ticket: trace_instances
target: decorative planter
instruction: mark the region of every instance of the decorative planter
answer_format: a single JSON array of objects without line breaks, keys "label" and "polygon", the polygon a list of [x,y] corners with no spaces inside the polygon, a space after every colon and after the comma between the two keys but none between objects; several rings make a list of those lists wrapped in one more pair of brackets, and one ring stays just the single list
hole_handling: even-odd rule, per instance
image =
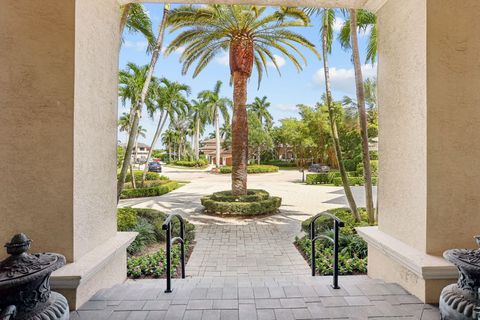
[{"label": "decorative planter", "polygon": [[[480,319],[479,309],[480,305],[479,293],[480,285],[480,250],[452,249],[444,252],[444,258],[456,265],[459,271],[459,279],[456,284],[452,284],[444,288],[441,292],[439,306],[442,320],[475,320]],[[480,236],[476,236],[477,243],[479,243]]]},{"label": "decorative planter", "polygon": [[0,319],[20,319],[44,320],[57,319],[69,319],[69,309],[67,301],[63,296],[55,292],[51,292],[49,282],[50,275],[55,270],[65,265],[65,257],[59,254],[51,253],[28,254],[27,252],[30,247],[31,241],[23,234],[17,234],[12,238],[11,242],[6,244],[7,252],[10,256],[0,263]]}]

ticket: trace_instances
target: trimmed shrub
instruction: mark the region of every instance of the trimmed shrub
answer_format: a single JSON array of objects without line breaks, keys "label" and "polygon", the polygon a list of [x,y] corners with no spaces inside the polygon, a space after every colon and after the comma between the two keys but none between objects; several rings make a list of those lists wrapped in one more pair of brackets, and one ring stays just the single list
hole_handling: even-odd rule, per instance
[{"label": "trimmed shrub", "polygon": [[[146,180],[163,180],[168,179],[167,177],[159,175],[158,173],[152,172],[147,172],[146,176]],[[142,179],[143,171],[141,170],[134,170],[135,181],[141,181]],[[125,182],[131,182],[132,180],[132,178],[130,172],[128,172],[126,176]],[[118,179],[118,174],[117,177]]]},{"label": "trimmed shrub", "polygon": [[125,231],[130,230],[138,223],[137,218],[137,216],[135,210],[131,208],[119,208],[117,211],[117,227],[118,231]]},{"label": "trimmed shrub", "polygon": [[274,160],[270,161],[267,161],[263,162],[262,160],[261,165],[271,165],[279,167],[295,167],[297,166],[295,162],[278,160]]},{"label": "trimmed shrub", "polygon": [[198,159],[200,160],[189,161],[179,160],[175,161],[171,161],[170,163],[178,166],[193,167],[204,167],[208,165],[208,161],[205,159]]},{"label": "trimmed shrub", "polygon": [[[160,179],[158,180],[146,180],[144,186],[142,187],[153,187],[165,184],[171,181],[168,178],[164,176],[160,176]],[[133,188],[132,182],[126,182],[124,185],[124,189],[129,189]],[[138,181],[136,185],[137,187],[141,187],[141,181]]]},{"label": "trimmed shrub", "polygon": [[[363,176],[353,177],[349,176],[351,177],[348,177],[349,183],[349,185],[354,186],[363,186],[364,184],[364,180]],[[339,177],[334,179],[333,180],[333,184],[336,186],[342,186],[343,184],[341,177]],[[372,176],[372,183],[373,185],[377,185],[378,178],[374,176]]]},{"label": "trimmed shrub", "polygon": [[371,151],[369,152],[370,158],[370,160],[378,160],[378,151]]},{"label": "trimmed shrub", "polygon": [[[378,169],[378,160],[372,160],[370,161],[372,176],[373,176],[377,175]],[[363,176],[363,171],[364,173],[363,166],[363,162],[357,165],[356,172],[357,176]]]},{"label": "trimmed shrub", "polygon": [[256,215],[267,214],[276,212],[281,205],[281,197],[270,197],[268,192],[261,190],[248,190],[246,196],[232,196],[231,191],[226,191],[218,192],[212,195],[201,198],[201,204],[205,207],[205,213],[240,215]]},{"label": "trimmed shrub", "polygon": [[336,172],[323,173],[307,174],[306,177],[306,183],[309,184],[332,184],[334,179],[338,177],[340,177],[340,173],[335,171]]},{"label": "trimmed shrub", "polygon": [[123,199],[146,197],[159,196],[167,193],[180,187],[180,184],[176,181],[168,181],[168,182],[157,186],[151,187],[132,189],[124,189],[121,194],[120,198]]},{"label": "trimmed shrub", "polygon": [[252,202],[265,200],[269,198],[269,194],[267,191],[258,189],[250,189],[247,191],[247,195],[241,196],[233,196],[231,191],[223,191],[214,193],[210,196],[212,200],[222,202]]},{"label": "trimmed shrub", "polygon": [[[271,165],[251,165],[247,166],[247,174],[265,173],[278,172],[279,168],[279,167]],[[224,174],[227,173],[231,173],[232,171],[232,167],[230,166],[222,166],[224,167],[220,167],[220,173]]]}]

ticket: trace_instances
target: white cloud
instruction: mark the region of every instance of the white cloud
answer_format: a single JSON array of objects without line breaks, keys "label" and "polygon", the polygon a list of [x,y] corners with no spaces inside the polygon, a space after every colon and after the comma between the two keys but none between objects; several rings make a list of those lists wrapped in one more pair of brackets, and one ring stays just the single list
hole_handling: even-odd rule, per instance
[{"label": "white cloud", "polygon": [[123,46],[126,48],[131,48],[138,51],[145,51],[148,45],[147,41],[128,41],[128,40],[124,42]]},{"label": "white cloud", "polygon": [[226,52],[216,58],[215,61],[220,64],[223,65],[228,66],[229,64],[229,56],[228,52]]},{"label": "white cloud", "polygon": [[[277,64],[278,68],[279,68],[283,67],[286,63],[286,61],[284,57],[274,54],[273,56]],[[270,60],[267,62],[267,66],[274,68],[276,68],[275,67],[274,63]]]},{"label": "white cloud", "polygon": [[[331,67],[329,70],[330,72],[331,89],[335,91],[340,91],[345,94],[351,95],[355,95],[355,74],[353,68],[348,69]],[[365,79],[375,77],[377,69],[377,65],[366,64],[362,66],[363,78]],[[324,89],[325,84],[324,75],[324,68],[320,68],[313,76],[313,81]]]},{"label": "white cloud", "polygon": [[345,23],[345,20],[342,18],[336,17],[333,25],[333,30],[336,32],[340,32],[341,28],[342,28],[344,23]]}]

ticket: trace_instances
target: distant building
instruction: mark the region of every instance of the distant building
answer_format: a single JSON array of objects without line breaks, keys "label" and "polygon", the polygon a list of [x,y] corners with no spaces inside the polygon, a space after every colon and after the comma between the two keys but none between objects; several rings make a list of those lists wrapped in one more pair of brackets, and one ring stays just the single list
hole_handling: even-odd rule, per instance
[{"label": "distant building", "polygon": [[[216,164],[216,139],[207,139],[202,142],[203,146],[199,149],[206,157],[210,164]],[[232,164],[232,153],[231,148],[225,149],[221,147],[220,154],[220,165],[224,165],[231,166]],[[221,138],[220,142],[220,146],[222,146],[224,141]]]},{"label": "distant building", "polygon": [[[131,159],[132,163],[145,163],[150,149],[150,146],[146,144],[142,143],[139,142],[132,150],[132,154]],[[126,148],[126,144],[121,144],[122,148]]]},{"label": "distant building", "polygon": [[294,152],[293,154],[293,149],[291,146],[284,144],[279,144],[275,146],[276,152],[280,160],[290,161],[295,159]]}]

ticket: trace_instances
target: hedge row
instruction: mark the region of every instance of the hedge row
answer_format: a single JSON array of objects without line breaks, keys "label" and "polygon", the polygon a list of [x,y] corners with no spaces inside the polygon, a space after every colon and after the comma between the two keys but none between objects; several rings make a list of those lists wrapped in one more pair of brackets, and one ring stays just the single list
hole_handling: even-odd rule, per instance
[{"label": "hedge row", "polygon": [[[160,176],[158,180],[146,180],[143,186],[142,186],[141,181],[137,181],[136,184],[137,187],[155,187],[161,185],[165,184],[171,181],[167,177],[163,176]],[[126,182],[124,185],[124,189],[129,189],[133,188],[132,182]]]},{"label": "hedge row", "polygon": [[277,160],[273,160],[275,161],[269,161],[261,162],[262,165],[273,165],[279,167],[295,167],[297,166],[295,162],[285,161]]},{"label": "hedge row", "polygon": [[[364,177],[353,177],[349,176],[348,179],[349,181],[349,185],[354,186],[363,186],[364,184]],[[336,186],[342,186],[343,184],[341,177],[339,177],[334,179],[333,180],[333,184]],[[378,179],[376,176],[372,176],[372,183],[373,185],[377,185]]]},{"label": "hedge row", "polygon": [[280,197],[271,197],[265,200],[254,202],[227,202],[215,201],[211,199],[212,198],[208,196],[202,198],[201,201],[202,204],[205,208],[206,213],[224,214],[237,215],[256,215],[267,214],[276,212],[281,205],[281,201],[282,201]]},{"label": "hedge row", "polygon": [[205,159],[198,159],[200,160],[190,161],[179,160],[177,161],[171,161],[170,163],[178,166],[193,167],[204,167],[208,165],[208,161]]},{"label": "hedge row", "polygon": [[131,189],[124,189],[121,194],[120,198],[123,199],[146,197],[159,196],[167,193],[178,188],[181,185],[176,181],[167,181],[169,182],[156,186],[143,188]]},{"label": "hedge row", "polygon": [[327,173],[323,173],[307,174],[306,177],[306,183],[309,184],[333,184],[333,180],[336,178],[340,177],[340,173],[338,172],[331,172]]},{"label": "hedge row", "polygon": [[[146,176],[146,180],[165,180],[169,178],[162,176],[157,173],[151,172],[147,172]],[[136,170],[134,171],[135,181],[141,181],[142,179],[143,174],[143,170]],[[132,177],[130,173],[127,173],[126,177],[125,182],[130,182],[132,181]],[[118,175],[119,175],[118,173],[117,177],[118,179]]]},{"label": "hedge row", "polygon": [[267,191],[258,189],[250,189],[247,191],[247,195],[241,196],[234,196],[231,191],[224,191],[213,193],[210,197],[212,200],[220,202],[251,202],[267,200],[269,198],[269,194]]},{"label": "hedge row", "polygon": [[[247,166],[247,173],[250,174],[261,173],[265,173],[278,172],[279,168],[278,166],[268,165],[251,165]],[[220,173],[226,174],[227,173],[231,173],[232,171],[232,167],[230,166],[222,166],[224,167],[220,167]]]}]

